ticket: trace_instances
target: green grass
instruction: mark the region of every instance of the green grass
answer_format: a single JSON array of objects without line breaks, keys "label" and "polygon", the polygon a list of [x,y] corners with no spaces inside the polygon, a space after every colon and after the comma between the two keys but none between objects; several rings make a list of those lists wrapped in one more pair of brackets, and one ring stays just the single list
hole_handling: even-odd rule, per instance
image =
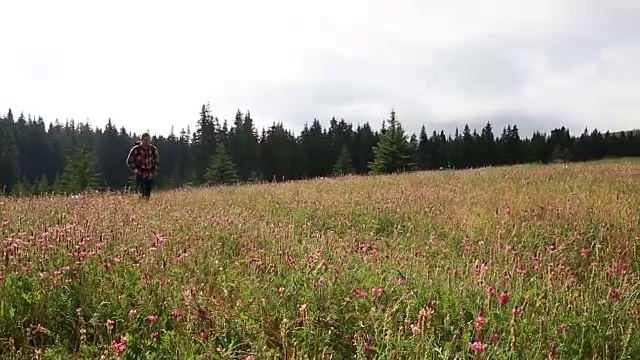
[{"label": "green grass", "polygon": [[[157,192],[147,204],[128,194],[88,194],[78,197],[0,198],[3,250],[0,266],[0,355],[5,359],[113,358],[120,345],[122,359],[547,359],[550,354],[559,359],[640,359],[640,253],[640,164],[636,161],[609,162],[416,173],[402,175],[353,177],[299,182]],[[470,343],[487,345],[482,353],[473,352]],[[482,313],[483,325],[476,329],[476,321]]]}]

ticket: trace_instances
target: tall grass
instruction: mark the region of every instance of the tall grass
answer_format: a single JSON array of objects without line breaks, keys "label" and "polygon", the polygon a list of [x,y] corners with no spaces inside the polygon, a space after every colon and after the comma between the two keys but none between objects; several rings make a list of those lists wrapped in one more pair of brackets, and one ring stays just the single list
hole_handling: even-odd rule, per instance
[{"label": "tall grass", "polygon": [[568,359],[640,359],[640,253],[640,164],[602,162],[595,164],[532,166],[334,179],[202,189],[188,189],[154,194],[148,203],[130,195],[110,194],[18,199],[0,198],[3,250],[0,274],[0,355],[4,359],[120,358],[125,359]]}]

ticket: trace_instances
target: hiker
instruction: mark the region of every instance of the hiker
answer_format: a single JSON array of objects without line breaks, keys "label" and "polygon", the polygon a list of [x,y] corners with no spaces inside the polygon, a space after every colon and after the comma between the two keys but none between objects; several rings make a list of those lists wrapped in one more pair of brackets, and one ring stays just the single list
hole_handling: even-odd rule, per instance
[{"label": "hiker", "polygon": [[132,172],[136,176],[136,180],[141,197],[149,199],[154,180],[157,175],[157,169],[159,162],[159,156],[157,148],[154,145],[150,144],[150,136],[148,133],[144,133],[141,137],[141,141],[136,142],[135,146],[133,146],[127,158],[127,165]]}]

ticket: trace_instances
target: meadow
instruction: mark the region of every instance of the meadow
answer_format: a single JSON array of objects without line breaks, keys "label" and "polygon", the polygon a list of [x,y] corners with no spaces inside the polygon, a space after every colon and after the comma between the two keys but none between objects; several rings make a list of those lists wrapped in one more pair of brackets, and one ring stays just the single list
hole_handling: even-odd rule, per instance
[{"label": "meadow", "polygon": [[567,359],[640,359],[640,163],[631,161],[605,162],[562,165],[524,165],[511,167],[323,179],[285,183],[185,189],[154,193],[147,203],[130,194],[84,194],[76,197],[0,198],[3,249],[0,267],[0,356],[4,359]]}]

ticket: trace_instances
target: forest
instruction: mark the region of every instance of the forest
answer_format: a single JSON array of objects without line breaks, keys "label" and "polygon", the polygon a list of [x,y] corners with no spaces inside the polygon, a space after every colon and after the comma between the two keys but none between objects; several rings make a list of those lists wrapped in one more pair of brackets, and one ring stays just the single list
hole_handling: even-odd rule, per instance
[{"label": "forest", "polygon": [[[152,142],[158,149],[160,155],[159,174],[155,186],[167,189],[190,185],[208,185],[265,181],[286,181],[349,174],[388,173],[402,171],[456,169],[563,161],[588,161],[611,157],[627,157],[640,156],[640,132],[636,130],[612,133],[586,129],[577,137],[564,127],[552,129],[547,133],[536,131],[529,137],[520,135],[517,124],[509,125],[501,130],[494,129],[490,121],[481,129],[470,129],[468,125],[450,135],[438,130],[428,131],[423,125],[419,134],[406,134],[394,110],[377,131],[367,123],[354,126],[343,119],[331,118],[327,127],[316,119],[296,135],[278,122],[258,131],[249,112],[237,111],[232,123],[214,116],[208,103],[202,105],[194,131],[189,126],[176,134],[173,130],[167,135],[152,134]],[[53,121],[47,127],[43,118],[21,114],[16,117],[10,110],[0,119],[0,192],[9,195],[35,195],[49,193],[77,193],[88,189],[101,190],[123,190],[133,186],[133,180],[126,165],[126,157],[139,135],[118,127],[109,119],[104,127],[92,127],[87,123]]]}]

